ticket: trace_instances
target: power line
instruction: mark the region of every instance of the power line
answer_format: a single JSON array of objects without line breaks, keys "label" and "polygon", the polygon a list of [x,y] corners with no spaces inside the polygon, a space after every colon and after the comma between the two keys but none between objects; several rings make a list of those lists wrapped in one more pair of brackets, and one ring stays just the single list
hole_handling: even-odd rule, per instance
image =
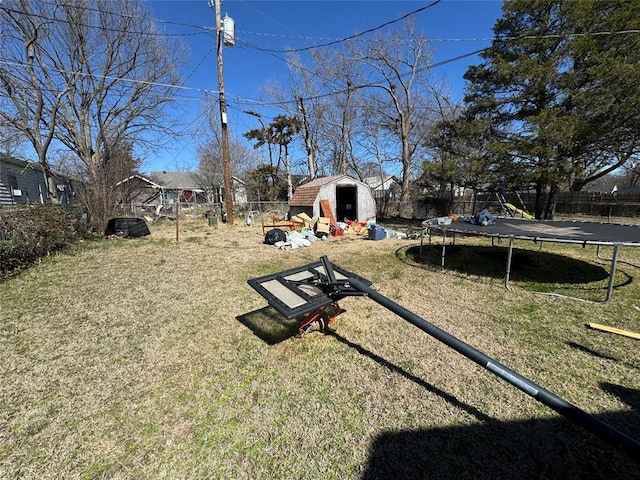
[{"label": "power line", "polygon": [[[176,22],[166,21],[154,19],[155,23],[162,23],[185,26],[202,30],[198,32],[184,33],[171,33],[151,31],[137,31],[129,30],[129,34],[165,37],[185,37],[206,34],[211,34],[213,29],[210,27],[204,27],[195,25],[183,24]],[[10,8],[5,6],[0,3],[0,8],[8,12],[35,18],[51,22],[70,23],[66,20],[33,12],[27,12]],[[78,22],[73,25],[89,28],[96,29],[118,33],[123,33],[123,31],[117,28],[100,25],[94,25]],[[101,13],[105,13],[122,18],[128,19],[137,18],[135,16],[112,12],[105,12],[101,10],[86,7],[86,10]],[[68,4],[60,4],[49,2],[42,3],[59,6],[71,6]]]},{"label": "power line", "polygon": [[[290,53],[306,51],[346,42],[381,29],[432,7],[443,0],[436,0],[430,4],[408,13],[400,17],[354,35],[341,38],[335,38],[300,36],[254,32],[237,29],[235,33],[242,33],[258,36],[289,39],[308,40],[330,40],[326,43],[295,49],[269,49],[253,45],[248,42],[244,42],[253,48],[266,53]],[[463,42],[525,40],[560,38],[570,38],[594,36],[602,36],[636,34],[640,34],[640,29],[628,29],[617,31],[608,31],[573,33],[561,33],[555,34],[490,37],[427,38],[426,41],[430,43]],[[155,36],[178,37],[185,37],[205,34],[214,35],[213,27],[158,19],[154,19],[155,23],[180,26],[196,29],[201,31],[188,33],[176,33],[141,31],[131,31],[132,34]],[[66,20],[34,13],[9,8],[3,5],[2,9],[9,12],[39,18],[43,20],[68,23]],[[98,12],[129,19],[134,16],[116,12],[109,12],[89,7],[85,8],[89,11]],[[80,26],[101,29],[118,33],[123,33],[120,29],[88,24],[76,23]],[[41,3],[58,6],[74,6],[71,4],[63,4],[44,1]]]},{"label": "power line", "polygon": [[[95,79],[108,80],[116,82],[122,82],[136,84],[140,84],[180,90],[197,91],[206,94],[217,94],[218,92],[214,90],[183,86],[174,84],[140,80],[114,76],[106,75],[91,74],[84,72],[72,72],[55,68],[49,68],[61,74],[69,74],[78,75],[86,77],[90,77]],[[27,68],[29,65],[22,63],[0,60],[0,64],[10,66]]]},{"label": "power line", "polygon": [[322,44],[296,49],[278,50],[262,49],[267,52],[282,53],[286,53],[301,52],[330,46],[345,42],[376,31],[393,24],[401,21],[407,18],[430,8],[441,2],[441,0],[435,0],[430,4],[408,13],[396,19],[384,23],[376,27],[371,28],[359,33],[340,39],[335,40]]}]

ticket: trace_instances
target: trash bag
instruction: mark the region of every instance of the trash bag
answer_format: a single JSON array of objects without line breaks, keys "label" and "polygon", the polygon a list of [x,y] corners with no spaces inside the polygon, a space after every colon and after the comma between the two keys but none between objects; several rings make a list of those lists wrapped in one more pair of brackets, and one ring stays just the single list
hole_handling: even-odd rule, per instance
[{"label": "trash bag", "polygon": [[105,230],[104,236],[118,235],[127,238],[134,238],[149,235],[151,233],[144,219],[123,217],[124,218],[111,218],[108,222],[107,226]]},{"label": "trash bag", "polygon": [[286,235],[283,229],[275,228],[268,231],[265,236],[264,243],[270,245],[275,245],[275,242],[286,241]]}]

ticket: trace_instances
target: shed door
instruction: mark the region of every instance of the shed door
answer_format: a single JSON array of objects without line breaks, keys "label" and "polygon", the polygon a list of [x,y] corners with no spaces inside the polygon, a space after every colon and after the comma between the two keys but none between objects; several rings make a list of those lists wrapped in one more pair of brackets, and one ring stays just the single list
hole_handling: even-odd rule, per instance
[{"label": "shed door", "polygon": [[357,186],[336,186],[336,221],[340,222],[346,220],[357,220]]}]

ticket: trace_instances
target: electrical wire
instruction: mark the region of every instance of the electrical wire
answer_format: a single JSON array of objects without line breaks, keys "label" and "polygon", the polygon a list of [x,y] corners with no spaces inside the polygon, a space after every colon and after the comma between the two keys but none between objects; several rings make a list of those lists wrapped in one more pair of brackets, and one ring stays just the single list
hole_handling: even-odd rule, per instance
[{"label": "electrical wire", "polygon": [[384,23],[376,27],[371,28],[359,33],[339,39],[331,41],[321,44],[297,49],[277,50],[263,49],[264,51],[268,51],[274,53],[290,53],[308,51],[319,48],[322,48],[346,42],[348,41],[376,31],[401,21],[407,18],[430,8],[431,8],[441,2],[443,0],[435,0],[430,4],[408,13],[396,19]]}]

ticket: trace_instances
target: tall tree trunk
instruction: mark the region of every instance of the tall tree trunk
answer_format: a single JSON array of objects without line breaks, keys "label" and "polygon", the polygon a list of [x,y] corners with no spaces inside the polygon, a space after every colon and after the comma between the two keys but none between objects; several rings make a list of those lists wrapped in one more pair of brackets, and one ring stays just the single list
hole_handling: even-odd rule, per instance
[{"label": "tall tree trunk", "polygon": [[545,211],[544,219],[551,220],[554,218],[557,202],[559,191],[560,189],[558,185],[552,185],[547,199]]},{"label": "tall tree trunk", "polygon": [[539,219],[543,218],[544,206],[544,189],[542,183],[538,180],[535,185],[535,206],[534,215],[535,219]]}]

